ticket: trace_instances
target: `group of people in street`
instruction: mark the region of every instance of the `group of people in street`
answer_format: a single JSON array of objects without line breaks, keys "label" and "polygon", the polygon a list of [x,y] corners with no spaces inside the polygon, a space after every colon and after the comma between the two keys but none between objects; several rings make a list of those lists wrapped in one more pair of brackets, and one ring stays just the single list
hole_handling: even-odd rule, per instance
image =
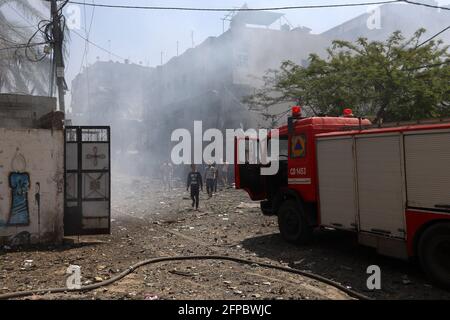
[{"label": "group of people in street", "polygon": [[[187,184],[187,190],[191,190],[192,207],[198,210],[199,206],[199,196],[200,190],[203,191],[203,181],[202,176],[197,170],[196,164],[191,166],[191,171],[188,175]],[[215,193],[217,193],[217,188],[219,177],[219,170],[216,163],[209,163],[205,171],[204,178],[206,185],[206,190],[208,195],[208,199],[212,198]],[[222,180],[224,187],[228,187],[228,163],[224,163],[222,167]]]},{"label": "group of people in street", "polygon": [[[199,206],[200,191],[203,191],[204,182],[206,186],[206,191],[208,195],[208,199],[210,199],[217,193],[218,183],[220,178],[224,188],[229,188],[229,183],[228,179],[229,171],[229,164],[226,162],[219,166],[215,163],[211,162],[207,164],[203,175],[199,172],[196,165],[191,165],[191,169],[187,178],[187,191],[190,191],[190,196],[192,200],[192,207],[198,210]],[[173,165],[167,161],[160,166],[160,173],[164,191],[170,191],[173,189],[174,169]]]}]

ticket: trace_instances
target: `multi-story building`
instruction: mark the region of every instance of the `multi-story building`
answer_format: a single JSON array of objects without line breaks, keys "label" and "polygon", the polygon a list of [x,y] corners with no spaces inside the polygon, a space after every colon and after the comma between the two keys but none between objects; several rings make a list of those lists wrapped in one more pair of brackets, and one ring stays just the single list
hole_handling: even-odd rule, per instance
[{"label": "multi-story building", "polygon": [[[420,28],[424,28],[427,32],[424,36],[424,40],[447,27],[450,20],[450,11],[428,7],[406,4],[387,4],[374,9],[370,8],[367,13],[358,16],[321,34],[331,40],[339,39],[353,41],[360,37],[364,37],[373,40],[385,40],[395,31],[401,31],[405,38],[409,38]],[[442,33],[439,38],[450,44],[450,33]],[[439,6],[439,2],[432,0],[422,0],[419,2],[434,6]]]},{"label": "multi-story building", "polygon": [[241,12],[233,17],[230,29],[217,37],[210,37],[198,46],[173,59],[161,66],[157,67],[151,82],[147,85],[149,89],[146,109],[145,122],[153,124],[147,127],[147,144],[145,149],[154,151],[158,150],[159,161],[169,159],[171,147],[170,139],[172,130],[179,128],[192,129],[194,120],[202,120],[204,129],[216,128],[221,130],[265,126],[264,119],[248,110],[248,107],[242,104],[243,97],[252,93],[263,84],[263,77],[269,69],[278,69],[283,61],[288,60],[305,65],[311,53],[324,54],[329,41],[322,36],[311,34],[308,28],[291,28],[286,24],[277,29],[269,28],[283,15],[271,12]]},{"label": "multi-story building", "polygon": [[[339,39],[352,41],[360,37],[366,37],[370,40],[384,40],[396,30],[401,30],[407,38],[420,28],[425,28],[431,36],[446,27],[450,12],[406,4],[389,4],[359,16],[321,34],[312,34],[306,26],[295,28],[284,22],[282,14],[271,12],[240,12],[232,17],[229,30],[217,37],[209,37],[202,43],[156,68],[145,68],[139,65],[107,62],[97,62],[73,81],[73,119],[82,119],[82,123],[109,124],[113,126],[113,147],[119,145],[125,148],[138,150],[143,163],[136,167],[159,168],[160,162],[169,160],[172,146],[171,133],[178,128],[192,129],[194,120],[202,120],[204,130],[211,128],[230,129],[268,126],[266,119],[259,114],[251,111],[242,103],[242,99],[264,85],[263,77],[269,69],[278,69],[282,61],[289,60],[306,66],[310,54],[314,53],[326,58],[326,51],[332,40]],[[285,104],[271,112],[278,113],[289,108]],[[448,35],[442,34],[444,41],[450,41]],[[426,0],[432,4],[438,4],[431,0]]]}]

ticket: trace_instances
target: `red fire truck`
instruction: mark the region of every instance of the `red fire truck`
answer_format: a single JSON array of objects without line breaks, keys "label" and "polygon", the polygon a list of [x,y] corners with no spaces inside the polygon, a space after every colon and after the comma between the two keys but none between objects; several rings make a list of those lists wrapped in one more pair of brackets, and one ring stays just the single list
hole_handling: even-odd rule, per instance
[{"label": "red fire truck", "polygon": [[[446,287],[450,287],[450,122],[431,124],[400,125],[375,129],[368,120],[353,117],[351,110],[346,110],[344,117],[322,117],[302,118],[299,108],[295,107],[287,125],[279,128],[279,172],[272,176],[261,175],[262,165],[235,161],[236,188],[246,190],[253,201],[260,201],[263,215],[277,215],[281,235],[285,240],[295,243],[308,243],[314,228],[322,227],[356,232],[360,244],[376,248],[380,254],[405,259],[417,256],[421,265],[431,279]],[[248,140],[243,144],[236,140],[236,157],[239,152],[239,145],[249,147],[248,138],[242,138]],[[263,141],[256,142],[267,144],[271,139],[270,135]]]}]

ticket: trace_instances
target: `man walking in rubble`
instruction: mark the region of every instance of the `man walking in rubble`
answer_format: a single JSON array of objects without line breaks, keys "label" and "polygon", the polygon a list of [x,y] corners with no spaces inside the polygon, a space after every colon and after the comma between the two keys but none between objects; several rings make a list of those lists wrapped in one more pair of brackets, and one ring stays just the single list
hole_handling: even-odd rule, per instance
[{"label": "man walking in rubble", "polygon": [[172,187],[174,169],[171,163],[168,161],[169,162],[164,162],[161,168],[161,171],[163,176],[163,180],[164,190],[171,191],[173,186]]},{"label": "man walking in rubble", "polygon": [[200,188],[203,192],[203,183],[201,174],[196,170],[196,166],[194,164],[190,166],[192,170],[188,175],[187,182],[187,190],[188,192],[190,187],[191,198],[192,200],[192,207],[194,208],[195,207],[197,211],[199,207],[199,196]]},{"label": "man walking in rubble", "polygon": [[207,169],[205,171],[205,176],[208,198],[211,198],[213,194],[214,190],[215,179],[216,175],[216,170],[212,163],[210,162],[208,165]]},{"label": "man walking in rubble", "polygon": [[171,172],[171,166],[169,162],[163,162],[160,169],[161,171],[163,185],[164,191],[170,191],[171,189]]},{"label": "man walking in rubble", "polygon": [[229,163],[225,161],[223,165],[222,166],[222,171],[221,173],[222,181],[224,188],[228,188],[228,175]]},{"label": "man walking in rubble", "polygon": [[170,192],[173,188],[173,181],[174,169],[171,162],[167,162],[168,166],[167,172],[168,178],[168,186]]},{"label": "man walking in rubble", "polygon": [[217,189],[219,177],[219,170],[217,165],[214,161],[213,166],[215,171],[214,184],[214,193],[217,194]]}]

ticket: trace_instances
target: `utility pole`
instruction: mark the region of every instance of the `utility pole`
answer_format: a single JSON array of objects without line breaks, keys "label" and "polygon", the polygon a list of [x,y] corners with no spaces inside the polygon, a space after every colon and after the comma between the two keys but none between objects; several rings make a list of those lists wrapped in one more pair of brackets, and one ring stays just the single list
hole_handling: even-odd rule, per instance
[{"label": "utility pole", "polygon": [[64,78],[65,70],[63,58],[63,34],[61,28],[61,23],[57,2],[57,0],[51,0],[52,31],[54,42],[53,52],[54,59],[53,63],[55,64],[56,80],[58,89],[59,111],[65,112],[65,92],[67,88],[66,83]]}]

